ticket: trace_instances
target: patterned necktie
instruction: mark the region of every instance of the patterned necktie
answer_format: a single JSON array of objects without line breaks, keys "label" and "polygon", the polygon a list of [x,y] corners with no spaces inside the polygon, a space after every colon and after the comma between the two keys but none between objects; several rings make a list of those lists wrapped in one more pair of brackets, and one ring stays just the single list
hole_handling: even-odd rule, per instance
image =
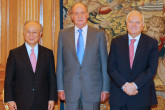
[{"label": "patterned necktie", "polygon": [[130,62],[130,66],[132,70],[132,68],[134,57],[134,42],[137,40],[135,39],[131,39],[131,43],[129,47],[129,52]]},{"label": "patterned necktie", "polygon": [[30,56],[31,66],[32,64],[33,71],[35,74],[36,64],[36,56],[34,52],[34,49],[31,49],[32,52]]},{"label": "patterned necktie", "polygon": [[81,64],[83,59],[84,53],[84,41],[82,33],[82,29],[78,29],[79,34],[77,44],[77,56],[80,63]]}]

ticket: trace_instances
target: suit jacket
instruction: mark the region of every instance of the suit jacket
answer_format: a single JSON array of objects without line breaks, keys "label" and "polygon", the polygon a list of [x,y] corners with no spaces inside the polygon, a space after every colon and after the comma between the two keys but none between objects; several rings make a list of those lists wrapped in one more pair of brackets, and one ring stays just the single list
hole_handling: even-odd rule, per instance
[{"label": "suit jacket", "polygon": [[100,101],[100,96],[102,91],[109,91],[109,77],[107,73],[107,55],[106,40],[104,32],[94,28],[88,26],[87,37],[86,45],[83,60],[81,66],[77,57],[75,46],[75,35],[74,27],[62,30],[59,33],[58,49],[57,58],[57,82],[58,90],[64,90],[65,94],[66,102],[71,102],[78,101],[79,98],[81,93],[86,101],[92,102],[96,102]]},{"label": "suit jacket", "polygon": [[[133,64],[132,69],[130,68],[129,51],[128,34],[125,35],[114,39],[113,38],[111,45],[110,53],[108,59],[108,72],[110,76],[111,80],[110,97],[110,104],[113,105],[121,106],[125,104],[130,104],[138,106],[149,106],[157,104],[154,82],[153,83],[153,78],[156,73],[158,62],[158,44],[156,40],[144,34],[141,34],[135,55]],[[138,94],[134,96],[129,96],[125,93],[123,92],[122,87],[126,82],[133,82],[137,85],[138,89]]]},{"label": "suit jacket", "polygon": [[47,110],[48,106],[48,100],[53,100],[57,101],[57,91],[56,82],[55,69],[53,52],[50,50],[44,47],[39,45],[38,49],[38,57],[36,69],[35,73],[33,72],[31,64],[26,48],[25,44],[23,44],[23,45],[17,48],[10,51],[9,56],[7,62],[6,69],[5,84],[4,88],[5,98],[5,102],[11,101],[15,101],[19,110],[30,110],[31,107],[34,101],[35,98],[36,102],[36,105],[38,110]]}]

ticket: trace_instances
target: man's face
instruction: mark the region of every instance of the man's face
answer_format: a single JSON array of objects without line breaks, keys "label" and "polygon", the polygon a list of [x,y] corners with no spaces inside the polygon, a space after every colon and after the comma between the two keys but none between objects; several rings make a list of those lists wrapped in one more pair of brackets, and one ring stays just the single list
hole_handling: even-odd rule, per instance
[{"label": "man's face", "polygon": [[82,29],[87,23],[87,18],[88,20],[89,15],[87,11],[87,10],[84,5],[80,4],[75,5],[72,9],[72,19],[74,22],[74,23],[77,27]]},{"label": "man's face", "polygon": [[25,41],[33,48],[38,42],[42,34],[41,30],[41,26],[35,22],[30,22],[26,24],[24,28],[24,33]]},{"label": "man's face", "polygon": [[140,13],[133,13],[129,15],[127,21],[127,30],[128,32],[133,38],[137,36],[142,32],[144,25],[142,15],[141,17]]}]

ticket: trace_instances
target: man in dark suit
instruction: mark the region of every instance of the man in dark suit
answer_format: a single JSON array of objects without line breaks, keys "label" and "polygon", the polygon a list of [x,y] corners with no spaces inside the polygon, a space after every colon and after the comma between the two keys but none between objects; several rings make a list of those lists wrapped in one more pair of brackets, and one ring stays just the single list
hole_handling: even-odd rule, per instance
[{"label": "man in dark suit", "polygon": [[89,16],[85,5],[81,3],[77,3],[73,5],[72,10],[72,19],[74,22],[75,26],[73,27],[62,30],[59,33],[58,49],[57,58],[57,77],[58,95],[61,100],[65,100],[66,102],[66,109],[69,110],[80,110],[83,106],[83,110],[100,110],[100,100],[104,102],[107,98],[109,94],[109,77],[107,73],[107,55],[106,40],[104,32],[97,29],[91,27],[87,25],[87,20]]},{"label": "man in dark suit", "polygon": [[10,51],[9,56],[7,61],[6,70],[5,83],[4,88],[5,102],[7,102],[10,110],[53,110],[54,105],[54,101],[57,101],[57,93],[56,80],[55,71],[54,58],[52,50],[50,50],[38,44],[39,39],[41,38],[42,32],[42,27],[40,23],[36,21],[29,21],[24,24],[24,33],[25,43],[21,46],[17,48]]},{"label": "man in dark suit", "polygon": [[110,52],[108,59],[108,72],[110,76],[111,80],[110,95],[110,100],[111,110],[150,110],[152,105],[158,104],[157,103],[157,102],[154,83],[153,78],[156,73],[158,62],[158,44],[156,40],[142,33],[141,33],[143,29],[144,25],[144,20],[143,16],[140,12],[136,11],[133,11],[128,14],[126,22],[127,22],[127,26],[128,34],[116,38],[112,40]]}]

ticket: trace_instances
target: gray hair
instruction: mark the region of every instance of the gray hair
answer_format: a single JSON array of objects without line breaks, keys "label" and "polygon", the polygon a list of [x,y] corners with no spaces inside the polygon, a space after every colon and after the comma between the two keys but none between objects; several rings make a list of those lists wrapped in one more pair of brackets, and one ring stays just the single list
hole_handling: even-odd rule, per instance
[{"label": "gray hair", "polygon": [[79,4],[83,5],[86,9],[87,13],[88,11],[87,7],[84,3],[80,2],[77,2],[73,4],[71,8],[71,13],[72,15],[72,11],[75,6]]},{"label": "gray hair", "polygon": [[138,11],[133,11],[129,12],[126,18],[126,24],[128,19],[128,18],[131,14],[135,13],[139,13],[141,16],[143,20],[143,24],[144,22],[144,17],[142,13]]},{"label": "gray hair", "polygon": [[41,24],[40,25],[39,21],[31,20],[27,21],[24,23],[23,29],[25,30],[26,23],[27,24],[31,22],[34,22],[38,24],[38,26],[39,24],[41,29],[40,32],[42,32],[43,28]]}]

